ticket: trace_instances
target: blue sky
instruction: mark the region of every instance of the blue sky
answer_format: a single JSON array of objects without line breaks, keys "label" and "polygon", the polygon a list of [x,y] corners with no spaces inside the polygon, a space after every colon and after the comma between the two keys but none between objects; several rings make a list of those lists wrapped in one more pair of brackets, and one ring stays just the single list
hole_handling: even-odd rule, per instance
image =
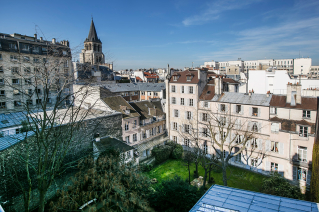
[{"label": "blue sky", "polygon": [[172,68],[180,68],[193,65],[197,66],[201,65],[206,61],[222,61],[242,59],[247,60],[270,58],[278,59],[293,58],[299,57],[299,50],[302,57],[311,57],[313,65],[319,65],[319,0],[313,0],[205,0],[174,0],[148,1],[144,0],[126,1],[119,0],[115,1],[36,1],[38,0],[25,1],[14,0],[16,1],[2,1],[1,6],[0,31],[4,33],[19,33],[29,35],[36,33],[50,40],[53,38],[69,40],[71,47],[74,51],[74,59],[78,59],[78,53],[83,47],[83,41],[88,35],[92,14],[98,35],[103,44],[103,50],[109,62],[114,60],[114,69],[136,68],[167,67],[168,62]]}]

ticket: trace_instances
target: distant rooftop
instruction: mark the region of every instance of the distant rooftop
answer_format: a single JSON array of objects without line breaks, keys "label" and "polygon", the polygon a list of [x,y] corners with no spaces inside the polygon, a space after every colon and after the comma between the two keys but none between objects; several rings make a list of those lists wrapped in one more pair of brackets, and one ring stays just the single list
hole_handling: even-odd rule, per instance
[{"label": "distant rooftop", "polygon": [[224,92],[223,94],[219,95],[215,95],[212,100],[213,101],[223,102],[228,103],[241,104],[248,105],[252,105],[269,106],[272,97],[271,93],[267,98],[267,94],[258,94],[252,93],[251,96],[248,95],[244,93],[228,92]]},{"label": "distant rooftop", "polygon": [[235,211],[244,212],[284,212],[308,212],[310,211],[315,212],[319,212],[319,204],[311,202],[299,200],[277,196],[266,194],[228,187],[217,185],[213,185],[202,197],[190,211],[191,212],[237,212]]},{"label": "distant rooftop", "polygon": [[99,86],[107,89],[111,91],[112,92],[120,92],[137,91],[152,91],[159,92],[164,89],[165,89],[165,83],[119,83],[117,84],[100,84]]}]

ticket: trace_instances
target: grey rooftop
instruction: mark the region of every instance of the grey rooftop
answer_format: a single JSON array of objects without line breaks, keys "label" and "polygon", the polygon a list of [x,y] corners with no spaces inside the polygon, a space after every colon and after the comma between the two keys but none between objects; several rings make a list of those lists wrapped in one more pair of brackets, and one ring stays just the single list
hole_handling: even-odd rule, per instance
[{"label": "grey rooftop", "polygon": [[255,192],[238,189],[217,185],[213,185],[202,197],[190,211],[191,212],[217,212],[221,211],[228,212],[233,212],[237,211],[242,212],[305,212],[313,211],[311,212],[319,212],[319,204],[311,202],[299,200],[277,196]]},{"label": "grey rooftop", "polygon": [[27,112],[15,112],[11,113],[4,113],[0,114],[0,129],[7,128],[15,126],[20,126],[22,121],[26,120],[26,117],[25,113]]},{"label": "grey rooftop", "polygon": [[[0,152],[20,142],[26,139],[26,133],[19,133],[21,134],[16,134],[8,136],[2,137],[0,137]],[[27,133],[27,136],[30,137],[34,135],[35,133],[32,131],[31,131]]]},{"label": "grey rooftop", "polygon": [[112,92],[120,92],[139,91],[149,91],[158,92],[164,89],[165,89],[165,83],[120,83],[116,84],[104,84],[98,85],[105,88],[111,91]]},{"label": "grey rooftop", "polygon": [[268,96],[267,98],[267,94],[257,94],[253,93],[250,97],[248,94],[243,93],[227,92],[222,93],[224,94],[219,95],[215,95],[212,100],[212,101],[238,104],[251,105],[269,106],[272,96],[270,93]]}]

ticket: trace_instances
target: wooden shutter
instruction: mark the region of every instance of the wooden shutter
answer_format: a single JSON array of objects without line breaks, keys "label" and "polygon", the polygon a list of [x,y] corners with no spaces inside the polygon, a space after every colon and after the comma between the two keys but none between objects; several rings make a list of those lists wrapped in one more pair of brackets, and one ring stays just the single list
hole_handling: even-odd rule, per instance
[{"label": "wooden shutter", "polygon": [[232,113],[235,114],[236,112],[236,103],[235,105],[234,103],[233,107],[232,111],[233,109]]},{"label": "wooden shutter", "polygon": [[266,151],[270,151],[271,145],[271,141],[270,140],[266,140]]},{"label": "wooden shutter", "polygon": [[261,108],[258,108],[258,115],[256,116],[260,117],[261,112]]},{"label": "wooden shutter", "polygon": [[263,150],[262,139],[257,139],[258,148],[259,150]]},{"label": "wooden shutter", "polygon": [[268,161],[266,161],[265,165],[265,169],[266,171],[270,171],[270,162]]},{"label": "wooden shutter", "polygon": [[281,142],[279,142],[279,154],[283,155],[284,153],[284,144]]},{"label": "wooden shutter", "polygon": [[185,117],[183,118],[187,119],[187,111],[185,111]]},{"label": "wooden shutter", "polygon": [[252,116],[252,107],[249,107],[249,116]]},{"label": "wooden shutter", "polygon": [[284,176],[284,166],[282,164],[278,164],[279,174],[282,174],[280,175]]},{"label": "wooden shutter", "polygon": [[199,113],[199,120],[200,122],[203,121],[203,113]]}]

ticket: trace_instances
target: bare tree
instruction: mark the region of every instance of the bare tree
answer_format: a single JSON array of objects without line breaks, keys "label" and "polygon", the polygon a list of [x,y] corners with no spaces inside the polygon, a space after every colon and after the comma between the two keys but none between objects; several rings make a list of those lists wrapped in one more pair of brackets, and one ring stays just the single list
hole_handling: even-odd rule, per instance
[{"label": "bare tree", "polygon": [[[7,71],[8,75],[5,79],[5,85],[13,90],[13,95],[11,100],[16,108],[23,114],[25,122],[22,128],[23,136],[18,138],[20,142],[19,146],[24,148],[17,149],[14,165],[11,170],[11,178],[23,193],[25,204],[25,211],[29,211],[32,189],[37,188],[39,192],[38,203],[39,211],[43,212],[46,199],[46,194],[56,177],[64,173],[68,168],[73,167],[76,157],[73,157],[71,153],[82,151],[83,157],[87,154],[84,140],[88,138],[92,132],[88,132],[85,120],[87,116],[93,115],[91,108],[94,108],[95,101],[88,105],[84,101],[89,97],[90,92],[86,86],[81,87],[77,92],[72,92],[72,85],[75,83],[71,65],[71,54],[66,41],[59,43],[44,42],[36,46],[25,46],[26,49],[33,48],[32,52],[43,52],[30,58],[30,54],[17,53],[13,55],[11,59],[14,63],[13,67]],[[73,106],[76,98],[78,106]],[[91,71],[89,67],[86,71]]]}]

